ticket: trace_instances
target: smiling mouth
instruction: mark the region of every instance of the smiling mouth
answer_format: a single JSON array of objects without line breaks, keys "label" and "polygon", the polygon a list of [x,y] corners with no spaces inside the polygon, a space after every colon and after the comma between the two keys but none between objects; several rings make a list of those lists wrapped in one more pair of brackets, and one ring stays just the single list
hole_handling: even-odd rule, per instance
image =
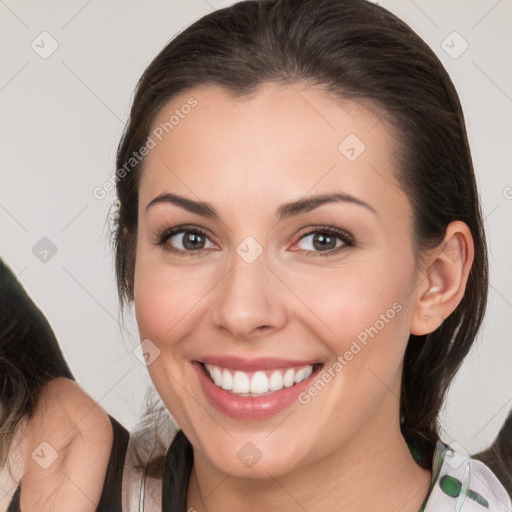
[{"label": "smiling mouth", "polygon": [[290,388],[298,384],[318,371],[323,366],[322,362],[309,365],[267,370],[260,370],[253,372],[248,372],[237,370],[233,370],[210,364],[201,362],[202,369],[206,375],[215,385],[231,394],[242,397],[257,397],[270,395],[286,388]]}]

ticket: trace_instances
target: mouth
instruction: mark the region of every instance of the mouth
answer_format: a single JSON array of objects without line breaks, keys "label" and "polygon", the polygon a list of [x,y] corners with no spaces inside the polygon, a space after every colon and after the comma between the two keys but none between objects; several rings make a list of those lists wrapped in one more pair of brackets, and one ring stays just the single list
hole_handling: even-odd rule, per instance
[{"label": "mouth", "polygon": [[199,379],[200,385],[207,400],[225,415],[241,420],[252,420],[268,418],[282,411],[297,402],[298,396],[310,386],[324,365],[324,363],[309,361],[295,361],[276,359],[259,359],[250,361],[234,358],[209,357],[199,361],[190,361]]},{"label": "mouth", "polygon": [[318,363],[302,366],[298,366],[269,370],[259,370],[251,372],[230,369],[206,363],[200,363],[207,377],[218,387],[234,395],[242,397],[252,397],[267,396],[280,391],[285,388],[290,388],[300,383],[309,377],[323,365]]}]

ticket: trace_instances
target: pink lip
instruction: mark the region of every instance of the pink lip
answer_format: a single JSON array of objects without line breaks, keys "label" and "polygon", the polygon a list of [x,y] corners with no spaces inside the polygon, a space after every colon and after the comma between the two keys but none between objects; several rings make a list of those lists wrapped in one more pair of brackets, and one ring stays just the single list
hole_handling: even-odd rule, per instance
[{"label": "pink lip", "polygon": [[223,368],[248,372],[260,370],[265,370],[280,369],[292,367],[300,367],[309,365],[313,365],[320,362],[317,360],[311,360],[307,361],[303,360],[295,360],[276,358],[262,357],[250,359],[234,356],[207,356],[202,358],[198,358],[198,362],[206,363]]},{"label": "pink lip", "polygon": [[[198,376],[203,391],[208,400],[222,413],[233,418],[251,420],[266,419],[279,413],[297,401],[299,394],[305,391],[316,377],[321,369],[320,364],[313,372],[310,377],[289,388],[284,388],[269,395],[257,397],[242,397],[229,392],[215,385],[206,374],[203,365],[197,361],[192,361],[192,365]],[[287,361],[283,366],[283,360],[267,359],[266,362],[280,363],[275,368],[285,368],[289,366],[302,365],[301,361]],[[211,363],[226,368],[226,358],[207,358],[209,365],[211,360],[223,359],[223,362]],[[261,359],[256,359],[249,362],[251,366],[255,361],[259,361],[257,368],[261,369]],[[305,362],[304,366],[312,363]]]}]

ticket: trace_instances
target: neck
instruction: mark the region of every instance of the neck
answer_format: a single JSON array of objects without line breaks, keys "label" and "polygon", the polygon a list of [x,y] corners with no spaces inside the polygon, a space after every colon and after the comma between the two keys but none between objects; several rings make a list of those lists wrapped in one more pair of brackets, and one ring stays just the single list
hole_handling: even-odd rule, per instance
[{"label": "neck", "polygon": [[402,512],[418,512],[426,496],[431,479],[431,472],[423,469],[414,461],[399,428],[398,419],[393,424],[393,429],[384,432],[380,426],[390,424],[387,417],[387,423],[379,421],[372,422],[373,426],[359,431],[328,456],[306,466],[302,466],[285,475],[260,479],[239,478],[222,473],[196,453],[188,492],[187,509],[195,509],[204,512],[237,512],[242,509],[247,512],[254,512],[265,510],[322,512],[328,510],[343,512],[359,512],[363,510],[381,511],[398,510]]}]

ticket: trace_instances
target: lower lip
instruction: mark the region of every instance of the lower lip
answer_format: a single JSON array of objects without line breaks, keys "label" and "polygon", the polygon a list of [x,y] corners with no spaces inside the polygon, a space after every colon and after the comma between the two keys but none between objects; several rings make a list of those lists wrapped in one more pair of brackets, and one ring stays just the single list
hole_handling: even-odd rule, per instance
[{"label": "lower lip", "polygon": [[289,388],[284,388],[269,395],[257,397],[244,397],[233,394],[215,385],[206,374],[203,365],[197,361],[193,361],[192,364],[198,375],[201,386],[206,396],[215,407],[221,412],[228,416],[238,419],[264,419],[275,415],[287,408],[293,403],[297,401],[299,394],[307,389],[321,369],[321,366],[315,369],[309,377]]}]

